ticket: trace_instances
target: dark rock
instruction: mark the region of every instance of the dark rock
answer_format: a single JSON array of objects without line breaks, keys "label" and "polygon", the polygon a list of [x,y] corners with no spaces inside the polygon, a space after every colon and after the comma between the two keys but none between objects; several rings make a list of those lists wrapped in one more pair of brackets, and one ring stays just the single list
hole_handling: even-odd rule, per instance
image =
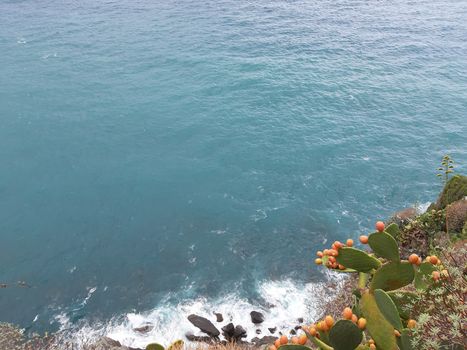
[{"label": "dark rock", "polygon": [[216,321],[219,322],[223,322],[224,318],[223,320],[223,315],[220,313],[215,313],[214,311],[214,315],[216,316]]},{"label": "dark rock", "polygon": [[277,328],[278,327],[274,327],[272,328],[268,328],[269,332],[272,334],[276,332]]},{"label": "dark rock", "polygon": [[237,325],[235,328],[234,334],[234,338],[238,341],[239,340],[241,340],[241,338],[245,338],[247,336],[247,332],[241,325]]},{"label": "dark rock", "polygon": [[133,331],[144,334],[150,331],[154,328],[154,326],[150,324],[149,324],[139,327],[133,329]]},{"label": "dark rock", "polygon": [[228,324],[222,328],[223,334],[227,341],[230,342],[239,342],[248,335],[245,329],[240,325],[234,326],[233,323],[230,323]]},{"label": "dark rock", "polygon": [[262,323],[264,320],[264,315],[261,313],[256,311],[252,311],[250,314],[252,323],[257,324]]},{"label": "dark rock", "polygon": [[185,334],[186,339],[190,341],[196,342],[213,343],[213,339],[211,337],[207,336],[196,336],[192,333],[190,332]]},{"label": "dark rock", "polygon": [[127,347],[122,345],[117,341],[107,337],[102,337],[102,338],[92,345],[92,349],[99,350],[140,350],[142,349]]},{"label": "dark rock", "polygon": [[235,328],[235,327],[232,322],[228,324],[221,328],[223,329],[222,330],[223,334],[226,339],[230,339],[234,336]]},{"label": "dark rock", "polygon": [[293,328],[296,330],[298,330],[302,328],[302,326],[300,325],[298,325]]},{"label": "dark rock", "polygon": [[296,320],[300,323],[303,323],[304,321],[303,317],[301,317]]},{"label": "dark rock", "polygon": [[256,332],[256,334],[261,334],[261,330],[259,329],[257,329]]},{"label": "dark rock", "polygon": [[214,326],[212,322],[205,318],[197,315],[192,314],[188,316],[188,320],[196,327],[200,329],[203,332],[213,337],[217,337],[220,335],[220,331]]},{"label": "dark rock", "polygon": [[270,336],[265,336],[261,338],[256,337],[251,340],[251,342],[255,344],[255,346],[269,345],[273,343],[277,338],[278,337]]},{"label": "dark rock", "polygon": [[296,335],[296,333],[295,329],[292,329],[292,331],[291,329],[289,333],[292,335]]}]

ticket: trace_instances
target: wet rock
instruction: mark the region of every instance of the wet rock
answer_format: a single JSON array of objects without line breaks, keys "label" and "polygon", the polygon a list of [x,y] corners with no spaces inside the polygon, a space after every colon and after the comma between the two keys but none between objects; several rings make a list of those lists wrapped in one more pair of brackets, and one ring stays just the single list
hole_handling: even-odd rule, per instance
[{"label": "wet rock", "polygon": [[229,339],[233,337],[235,331],[235,327],[233,323],[230,323],[222,327],[222,333],[226,339]]},{"label": "wet rock", "polygon": [[260,324],[261,323],[264,321],[264,315],[261,313],[256,311],[252,311],[250,314],[252,323],[256,324]]},{"label": "wet rock", "polygon": [[247,332],[241,325],[237,325],[235,328],[234,335],[235,340],[238,341],[242,339],[240,338],[244,338],[247,337]]},{"label": "wet rock", "polygon": [[256,337],[251,340],[252,343],[256,345],[255,346],[269,345],[273,343],[277,338],[273,336],[265,336],[261,338]]},{"label": "wet rock", "polygon": [[296,330],[298,330],[302,328],[302,326],[300,325],[298,325],[293,328]]},{"label": "wet rock", "polygon": [[274,327],[272,328],[268,328],[269,332],[272,334],[274,334],[276,332],[277,328],[278,327]]},{"label": "wet rock", "polygon": [[214,326],[212,322],[205,318],[197,315],[192,314],[188,316],[188,320],[196,327],[200,329],[203,332],[207,334],[212,337],[217,337],[220,335],[220,331]]},{"label": "wet rock", "polygon": [[216,316],[216,321],[219,322],[223,322],[224,319],[222,314],[220,313],[215,313],[214,311],[214,315]]},{"label": "wet rock", "polygon": [[290,330],[289,334],[290,333],[292,335],[296,335],[296,331],[297,330],[294,329]]},{"label": "wet rock", "polygon": [[257,329],[256,332],[256,334],[259,334],[257,335],[261,334],[261,330],[259,329]]},{"label": "wet rock", "polygon": [[296,320],[300,323],[303,323],[304,321],[303,317],[301,317]]},{"label": "wet rock", "polygon": [[143,334],[144,334],[150,331],[154,328],[154,326],[150,324],[146,324],[146,325],[139,327],[133,329],[133,331]]},{"label": "wet rock", "polygon": [[189,332],[185,334],[186,339],[190,341],[196,342],[213,343],[213,338],[212,338],[208,336],[197,336],[190,332]]}]

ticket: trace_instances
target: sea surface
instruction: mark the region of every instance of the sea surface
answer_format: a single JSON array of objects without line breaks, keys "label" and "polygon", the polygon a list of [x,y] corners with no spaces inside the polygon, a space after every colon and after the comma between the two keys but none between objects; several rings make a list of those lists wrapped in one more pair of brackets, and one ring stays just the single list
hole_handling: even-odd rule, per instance
[{"label": "sea surface", "polygon": [[[53,1],[49,0],[0,0],[0,282],[9,286],[0,290],[0,321],[16,322],[29,331],[74,330],[76,335],[108,334],[128,345],[141,346],[155,340],[165,343],[192,329],[185,316],[193,312],[214,319],[214,311],[248,328],[248,338],[256,335],[248,313],[254,309],[266,313],[265,326],[277,325],[281,330],[296,324],[296,317],[312,318],[316,312],[316,292],[329,277],[313,265],[314,252],[335,240],[370,232],[376,220],[388,218],[394,211],[407,206],[422,206],[435,199],[442,185],[434,173],[445,152],[455,159],[458,172],[467,172],[467,2],[463,0],[418,1],[282,0],[118,0]],[[132,328],[151,322],[155,329],[143,336]],[[28,287],[17,287],[17,281],[24,281]]]}]

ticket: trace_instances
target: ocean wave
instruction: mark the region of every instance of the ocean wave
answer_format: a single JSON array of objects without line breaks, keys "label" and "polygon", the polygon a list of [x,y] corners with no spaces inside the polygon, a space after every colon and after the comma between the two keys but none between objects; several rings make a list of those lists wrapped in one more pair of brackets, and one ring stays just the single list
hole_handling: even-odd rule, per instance
[{"label": "ocean wave", "polygon": [[[219,330],[228,323],[232,322],[236,325],[242,325],[247,331],[247,340],[272,334],[267,329],[277,327],[276,336],[280,332],[287,334],[292,329],[299,324],[298,318],[302,317],[306,320],[313,320],[320,316],[321,308],[323,302],[325,286],[332,282],[337,289],[343,281],[342,275],[329,274],[327,282],[319,283],[297,283],[290,279],[279,281],[263,281],[257,284],[258,291],[264,300],[261,304],[252,302],[233,293],[221,296],[213,300],[201,297],[195,299],[182,301],[175,305],[165,300],[153,309],[145,312],[137,313],[133,312],[118,316],[106,323],[81,325],[78,329],[72,326],[69,319],[60,315],[56,318],[61,320],[61,329],[68,329],[68,340],[75,344],[80,348],[85,344],[89,344],[103,336],[107,336],[127,346],[144,348],[149,342],[156,342],[166,345],[177,339],[185,339],[185,334],[203,335],[188,321],[187,316],[193,314],[205,317],[212,321]],[[262,312],[266,319],[261,325],[256,325],[251,322],[250,313],[254,310]],[[214,312],[223,314],[224,321],[217,322]],[[147,326],[147,332],[141,332],[136,329]],[[257,335],[257,329],[262,332]]]}]

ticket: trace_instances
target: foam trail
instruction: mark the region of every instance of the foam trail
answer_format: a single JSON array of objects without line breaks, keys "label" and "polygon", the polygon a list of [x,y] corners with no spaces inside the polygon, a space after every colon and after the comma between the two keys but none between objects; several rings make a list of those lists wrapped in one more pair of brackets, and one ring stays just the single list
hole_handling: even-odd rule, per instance
[{"label": "foam trail", "polygon": [[[298,324],[297,319],[302,316],[307,320],[312,320],[319,316],[320,306],[323,302],[324,292],[324,283],[315,283],[297,284],[291,280],[282,281],[265,281],[258,284],[258,291],[269,307],[259,306],[239,297],[234,293],[222,296],[214,300],[209,300],[201,298],[181,302],[177,305],[162,303],[151,311],[140,313],[129,313],[113,320],[106,324],[92,326],[87,325],[73,332],[72,337],[75,344],[82,345],[85,340],[88,344],[91,338],[95,340],[104,335],[116,340],[127,346],[143,348],[150,342],[159,342],[165,346],[177,339],[185,339],[184,335],[188,332],[198,335],[203,335],[186,319],[189,314],[196,314],[210,319],[219,330],[225,325],[231,322],[242,325],[247,331],[248,336],[246,340],[271,334],[267,328],[272,327],[277,327],[276,335],[280,331],[287,333]],[[250,313],[253,309],[262,312],[265,316],[265,321],[260,325],[255,325],[251,322]],[[146,333],[140,333],[134,328],[150,325],[154,327]],[[224,322],[218,323],[213,312],[219,312],[223,314]],[[344,279],[337,277],[331,277],[337,284],[337,289]],[[261,329],[261,335],[256,334],[257,329]]]}]

